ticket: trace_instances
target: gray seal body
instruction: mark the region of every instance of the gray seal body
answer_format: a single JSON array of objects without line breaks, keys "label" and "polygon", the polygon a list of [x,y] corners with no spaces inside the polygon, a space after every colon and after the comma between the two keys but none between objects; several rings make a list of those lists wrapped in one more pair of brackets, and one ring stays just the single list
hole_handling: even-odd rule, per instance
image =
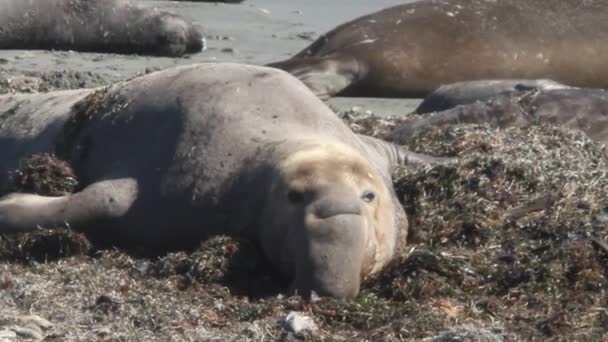
[{"label": "gray seal body", "polygon": [[459,105],[463,105],[473,103],[477,101],[484,101],[501,94],[511,94],[531,90],[542,90],[563,89],[574,88],[551,80],[542,79],[536,80],[512,79],[504,79],[502,80],[488,80],[468,81],[458,82],[441,86],[427,96],[423,100],[414,112],[420,114],[446,110]]},{"label": "gray seal body", "polygon": [[565,88],[563,89],[547,89],[543,90],[535,89],[498,94],[483,101],[460,105],[441,111],[415,116],[399,125],[390,135],[389,140],[404,143],[412,141],[420,134],[432,128],[458,124],[486,124],[493,128],[523,127],[539,124],[550,124],[583,131],[592,139],[600,143],[608,144],[608,92],[602,89],[588,88]]},{"label": "gray seal body", "polygon": [[136,5],[128,0],[55,0],[51,1],[27,0],[0,0],[0,49],[28,49],[71,50],[89,52],[106,52],[177,57],[189,53],[200,52],[204,47],[202,34],[185,18],[152,8],[146,8]]},{"label": "gray seal body", "polygon": [[226,63],[183,66],[153,73],[105,88],[64,91],[44,94],[0,96],[0,179],[5,179],[21,158],[40,152],[54,152],[71,163],[83,187],[72,195],[52,197],[13,192],[0,199],[0,233],[10,233],[67,223],[72,228],[115,240],[126,240],[139,245],[156,247],[187,242],[193,244],[216,233],[248,237],[260,245],[271,262],[294,280],[293,289],[305,294],[314,291],[321,295],[351,297],[357,294],[362,279],[381,270],[405,245],[408,227],[406,216],[392,187],[391,174],[396,164],[407,162],[442,162],[437,158],[425,158],[383,141],[353,133],[332,111],[299,81],[288,73],[271,68]]}]

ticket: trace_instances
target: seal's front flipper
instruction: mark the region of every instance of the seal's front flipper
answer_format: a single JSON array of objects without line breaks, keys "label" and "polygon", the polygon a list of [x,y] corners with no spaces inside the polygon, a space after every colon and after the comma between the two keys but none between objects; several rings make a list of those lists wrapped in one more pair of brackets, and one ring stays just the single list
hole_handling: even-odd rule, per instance
[{"label": "seal's front flipper", "polygon": [[410,151],[403,147],[398,146],[399,164],[404,165],[445,165],[454,164],[458,162],[458,158],[454,157],[440,157],[423,154]]},{"label": "seal's front flipper", "polygon": [[91,223],[123,216],[137,197],[137,182],[130,178],[124,178],[102,181],[89,185],[80,192],[60,197],[53,197],[22,193],[13,193],[0,198],[0,233],[12,233],[32,231],[38,228],[52,228],[58,226],[67,225],[78,229]]},{"label": "seal's front flipper", "polygon": [[341,56],[328,56],[326,57],[316,57],[296,58],[280,62],[268,64],[267,66],[284,70],[295,76],[307,86],[315,95],[324,100],[336,95],[361,79],[362,79],[366,71],[364,67],[355,59],[351,57]]}]

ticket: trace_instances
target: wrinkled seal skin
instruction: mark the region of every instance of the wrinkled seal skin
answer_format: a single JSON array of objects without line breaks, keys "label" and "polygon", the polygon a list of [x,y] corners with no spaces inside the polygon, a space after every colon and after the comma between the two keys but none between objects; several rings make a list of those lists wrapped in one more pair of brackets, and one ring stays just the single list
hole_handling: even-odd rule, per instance
[{"label": "wrinkled seal skin", "polygon": [[508,80],[490,80],[468,81],[459,82],[446,85],[440,87],[427,96],[415,110],[414,113],[420,114],[446,110],[457,106],[472,103],[478,101],[485,101],[497,95],[514,93],[529,90],[540,90],[563,89],[572,88],[572,87],[550,80]]},{"label": "wrinkled seal skin", "polygon": [[103,52],[178,57],[188,53],[196,53],[204,48],[203,37],[190,21],[176,15],[154,9],[137,6],[126,0],[55,0],[51,1],[29,0],[0,0],[0,49],[40,49],[71,50],[89,52]]},{"label": "wrinkled seal skin", "polygon": [[485,101],[481,101],[464,105],[458,105],[448,110],[421,115],[398,126],[390,135],[389,140],[404,143],[416,138],[419,134],[432,128],[456,124],[487,124],[493,128],[524,127],[535,124],[549,124],[581,130],[587,134],[591,139],[604,144],[608,143],[608,92],[602,89],[582,88],[543,90],[534,89],[527,91],[511,92],[497,95]]},{"label": "wrinkled seal skin", "polygon": [[0,96],[0,170],[6,189],[8,172],[17,167],[19,159],[33,153],[54,151],[70,162],[83,187],[79,192],[64,197],[48,197],[13,192],[0,199],[0,232],[7,233],[32,230],[37,226],[49,227],[66,222],[75,229],[152,248],[185,243],[193,244],[214,234],[236,235],[254,240],[261,246],[269,260],[293,280],[293,289],[304,295],[314,290],[317,294],[345,298],[357,295],[362,278],[380,271],[405,245],[408,229],[406,216],[392,187],[391,172],[399,162],[443,162],[438,158],[420,156],[383,141],[353,133],[331,110],[294,77],[277,69],[226,63],[183,66],[153,73],[104,89],[85,89],[30,95]]},{"label": "wrinkled seal skin", "polygon": [[605,57],[608,53],[608,3],[604,0],[547,0],[540,1],[518,0],[424,0],[388,8],[353,20],[337,27],[324,35],[290,59],[268,65],[285,70],[295,75],[311,88],[315,94],[323,98],[332,96],[423,97],[441,85],[463,81],[495,79],[550,79],[573,86],[601,88],[608,86],[608,61]]}]

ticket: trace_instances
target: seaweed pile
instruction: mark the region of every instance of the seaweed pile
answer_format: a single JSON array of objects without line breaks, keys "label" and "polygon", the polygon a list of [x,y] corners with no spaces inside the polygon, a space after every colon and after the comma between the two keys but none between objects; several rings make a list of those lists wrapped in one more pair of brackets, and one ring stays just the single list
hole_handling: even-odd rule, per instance
[{"label": "seaweed pile", "polygon": [[[35,314],[55,323],[45,331],[47,341],[80,339],[119,340],[330,340],[359,341],[367,340],[486,341],[547,340],[601,340],[608,335],[608,320],[606,294],[608,263],[608,158],[605,148],[589,140],[583,133],[550,126],[538,126],[498,130],[482,125],[462,125],[430,130],[419,135],[414,141],[398,136],[397,141],[418,152],[459,157],[455,165],[399,167],[394,176],[394,185],[410,217],[412,237],[408,250],[377,277],[367,280],[360,295],[353,302],[321,298],[308,302],[284,295],[285,280],[274,274],[257,249],[246,242],[224,237],[211,238],[194,251],[182,251],[152,258],[121,250],[100,250],[82,243],[83,236],[66,230],[41,231],[0,238],[0,309],[0,315]],[[358,132],[384,138],[405,119],[342,112],[341,117]],[[292,310],[312,318],[317,328],[300,333],[285,328],[282,320]],[[51,241],[45,248],[35,241]]]},{"label": "seaweed pile", "polygon": [[94,88],[103,86],[112,82],[111,77],[91,72],[83,72],[68,70],[40,72],[41,71],[19,72],[15,69],[5,68],[0,68],[0,94],[27,93],[32,93],[45,92],[59,90],[87,88]]}]

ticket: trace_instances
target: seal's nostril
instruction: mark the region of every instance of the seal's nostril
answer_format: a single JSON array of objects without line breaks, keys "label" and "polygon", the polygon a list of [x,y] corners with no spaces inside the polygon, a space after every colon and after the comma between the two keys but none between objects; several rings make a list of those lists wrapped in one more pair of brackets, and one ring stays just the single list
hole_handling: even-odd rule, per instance
[{"label": "seal's nostril", "polygon": [[294,204],[299,203],[301,203],[304,199],[304,194],[301,192],[293,190],[291,190],[287,193],[287,197],[289,201],[290,202]]}]

